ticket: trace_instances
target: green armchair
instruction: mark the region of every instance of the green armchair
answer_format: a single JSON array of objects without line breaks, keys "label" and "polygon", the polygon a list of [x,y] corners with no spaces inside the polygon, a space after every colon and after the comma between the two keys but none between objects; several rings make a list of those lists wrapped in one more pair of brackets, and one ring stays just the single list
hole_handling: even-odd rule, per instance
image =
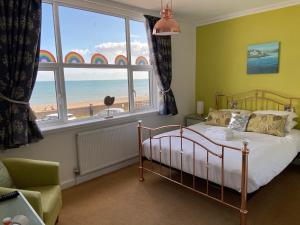
[{"label": "green armchair", "polygon": [[17,190],[23,193],[23,194],[41,218],[44,221],[46,225],[53,225],[56,223],[60,211],[62,206],[62,202],[61,189],[59,183],[59,163],[53,162],[33,160],[28,159],[14,158],[2,158],[1,160],[6,167],[13,181],[16,188],[8,188],[0,187],[0,194],[5,194]]}]

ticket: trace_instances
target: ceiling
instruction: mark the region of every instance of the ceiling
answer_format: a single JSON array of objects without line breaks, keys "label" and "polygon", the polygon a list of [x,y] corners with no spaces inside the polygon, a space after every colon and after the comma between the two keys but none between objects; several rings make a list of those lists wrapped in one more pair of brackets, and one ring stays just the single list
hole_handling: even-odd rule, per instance
[{"label": "ceiling", "polygon": [[[259,8],[263,9],[269,6],[274,7],[274,8],[291,4],[300,3],[300,0],[173,0],[173,7],[175,12],[175,16],[188,16],[196,19],[199,21],[206,21],[211,20],[215,18],[222,17],[229,15],[236,14],[246,11],[248,11]],[[158,11],[160,10],[160,4],[161,0],[110,0],[117,2],[149,10]],[[164,0],[165,3],[172,0]]]}]

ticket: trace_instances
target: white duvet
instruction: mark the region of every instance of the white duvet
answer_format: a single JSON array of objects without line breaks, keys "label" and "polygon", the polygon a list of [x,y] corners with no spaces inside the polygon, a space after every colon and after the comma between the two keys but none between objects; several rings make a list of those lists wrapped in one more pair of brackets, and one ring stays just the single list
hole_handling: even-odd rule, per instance
[{"label": "white duvet", "polygon": [[[230,141],[225,141],[222,134],[226,128],[211,126],[200,123],[189,127],[203,134],[218,143],[239,148],[243,147],[242,141],[246,140],[250,143],[248,147],[250,151],[249,155],[248,176],[248,194],[255,191],[268,183],[288,166],[296,156],[300,149],[300,130],[292,130],[286,137],[279,137],[257,133],[245,132],[234,132],[234,138]],[[229,149],[225,149],[225,153],[224,166],[225,170],[224,185],[237,191],[241,191],[241,152],[236,151]],[[183,171],[193,174],[193,143],[187,140],[183,140]],[[221,184],[221,159],[210,154],[209,159],[209,180],[217,184]],[[202,178],[206,179],[206,152],[200,146],[196,146],[196,154],[195,175]],[[172,138],[172,155],[171,159],[172,167],[179,169],[181,168],[180,151],[180,138]],[[214,152],[220,154],[221,148],[211,143],[193,132],[185,130],[183,135],[204,145]],[[170,165],[169,144],[169,138],[161,138],[162,157],[162,163],[166,165]],[[159,140],[152,139],[152,159],[159,162],[160,158],[159,149]],[[144,141],[144,155],[150,160],[150,141],[148,139]],[[179,135],[179,130],[168,132],[155,136],[174,135]]]}]

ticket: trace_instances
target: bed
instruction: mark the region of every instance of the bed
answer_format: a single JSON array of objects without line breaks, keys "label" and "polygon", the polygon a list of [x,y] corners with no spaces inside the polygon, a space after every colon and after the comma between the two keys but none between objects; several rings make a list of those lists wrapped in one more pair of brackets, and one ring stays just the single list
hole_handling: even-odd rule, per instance
[{"label": "bed", "polygon": [[[284,137],[278,137],[270,135],[248,132],[234,132],[234,136],[233,140],[227,141],[222,139],[222,137],[218,138],[219,133],[221,137],[224,131],[224,127],[209,126],[204,123],[200,123],[189,127],[189,128],[202,134],[220,144],[240,148],[243,144],[243,142],[248,141],[248,147],[251,151],[248,158],[248,193],[252,193],[268,183],[288,166],[298,154],[300,149],[300,130],[294,130]],[[172,136],[172,144],[171,163],[172,167],[181,171],[181,142],[180,137],[175,138],[180,135],[180,130],[168,132],[155,136],[152,142],[152,160],[166,165],[170,165],[169,147],[169,137]],[[241,184],[240,180],[241,174],[241,155],[239,151],[226,151],[224,159],[224,186],[235,190],[241,193]],[[195,149],[195,176],[206,179],[206,151],[196,144]],[[193,143],[186,139],[183,139],[183,171],[193,175]],[[209,155],[209,170],[208,179],[217,184],[221,185],[221,171],[220,158]],[[222,155],[222,147],[213,144],[203,137],[198,137],[197,133],[184,129],[184,136],[192,140],[196,140],[218,155]],[[144,143],[144,156],[149,160],[151,159],[150,146],[150,141],[148,138]]]},{"label": "bed", "polygon": [[[290,132],[284,137],[279,137],[265,134],[250,132],[242,132],[234,131],[233,138],[229,141],[224,140],[223,136],[226,128],[208,125],[201,123],[188,127],[184,127],[180,125],[172,125],[155,128],[150,128],[143,126],[140,120],[138,127],[139,141],[140,163],[140,181],[144,180],[143,172],[147,171],[171,181],[223,204],[237,210],[240,214],[240,224],[245,225],[247,220],[247,194],[255,192],[261,187],[267,184],[290,164],[300,151],[300,131],[295,129]],[[245,109],[254,111],[258,109],[270,109],[283,110],[292,109],[297,110],[300,98],[288,97],[263,90],[255,90],[253,91],[232,95],[216,94],[216,108],[233,108]],[[224,188],[230,188],[240,193],[240,205],[237,206],[224,200]],[[151,166],[145,166],[144,160],[170,168],[170,174],[163,173]],[[209,194],[209,183],[217,184],[220,188],[220,196]],[[203,178],[206,182],[206,188],[202,190],[197,189],[195,183],[196,178]],[[192,176],[192,184],[188,185],[184,184],[183,179],[184,172]],[[179,170],[180,178],[176,179],[172,177],[172,170]],[[160,132],[165,129],[172,129],[172,131]]]}]

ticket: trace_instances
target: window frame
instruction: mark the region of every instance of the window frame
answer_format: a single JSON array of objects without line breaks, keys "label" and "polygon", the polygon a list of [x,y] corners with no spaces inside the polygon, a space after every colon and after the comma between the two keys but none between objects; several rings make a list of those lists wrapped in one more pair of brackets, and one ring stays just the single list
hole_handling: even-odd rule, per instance
[{"label": "window frame", "polygon": [[[43,0],[42,3],[52,4],[52,8],[56,54],[56,63],[39,63],[39,71],[54,71],[55,80],[57,107],[58,119],[51,121],[38,121],[43,126],[65,123],[74,123],[84,121],[99,120],[100,117],[95,116],[69,121],[68,116],[67,100],[65,83],[64,70],[66,68],[86,68],[109,69],[127,69],[128,87],[128,91],[129,111],[125,113],[120,114],[122,117],[136,113],[139,113],[153,111],[157,111],[158,107],[158,89],[154,74],[152,65],[138,65],[132,64],[131,51],[130,28],[130,21],[145,22],[145,20],[142,15],[118,8],[96,3],[86,2],[80,2],[72,0],[57,1],[55,0]],[[59,8],[60,6],[72,8],[122,18],[125,22],[125,30],[127,59],[128,61],[127,65],[105,64],[72,64],[64,63],[63,59],[59,15]],[[146,71],[149,73],[150,91],[149,95],[150,105],[148,110],[135,110],[133,78],[133,73],[136,71]]]}]

